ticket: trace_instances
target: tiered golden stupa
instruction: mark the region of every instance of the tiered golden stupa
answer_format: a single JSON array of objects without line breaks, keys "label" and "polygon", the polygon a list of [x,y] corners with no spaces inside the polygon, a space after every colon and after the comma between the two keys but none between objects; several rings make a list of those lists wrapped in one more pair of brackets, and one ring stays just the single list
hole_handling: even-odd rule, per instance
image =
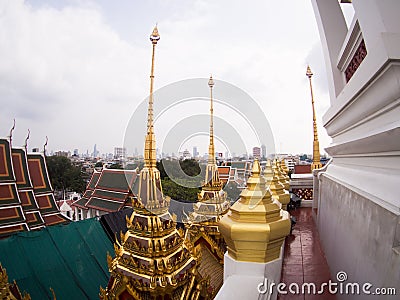
[{"label": "tiered golden stupa", "polygon": [[214,84],[214,82],[211,75],[208,84],[210,88],[210,132],[209,136],[210,140],[209,144],[208,159],[206,170],[205,179],[201,191],[198,195],[198,202],[194,206],[194,212],[191,214],[190,219],[191,223],[214,224],[219,220],[221,215],[225,214],[228,210],[230,206],[226,193],[223,189],[223,184],[219,177],[218,168],[215,157],[215,152],[213,126],[213,96],[212,91]]},{"label": "tiered golden stupa", "polygon": [[284,159],[281,159],[280,164],[281,162],[281,168],[286,176],[289,177],[289,170],[286,164]]},{"label": "tiered golden stupa", "polygon": [[260,162],[256,159],[253,163],[252,174],[248,180],[246,189],[242,191],[240,198],[230,209],[230,211],[219,221],[219,228],[226,241],[228,249],[228,254],[234,259],[240,261],[265,263],[273,260],[279,258],[282,244],[286,236],[289,234],[291,226],[288,213],[281,210],[278,204],[272,201],[271,193],[266,185],[266,180],[261,174]]},{"label": "tiered golden stupa", "polygon": [[[273,162],[272,167],[270,162],[268,161],[266,166],[265,167],[264,172],[264,176],[269,176],[268,180],[270,180],[269,184],[269,188],[272,194],[272,198],[282,204],[282,209],[286,210],[287,209],[287,205],[290,201],[290,197],[289,193],[285,188],[284,184],[281,183],[280,178],[281,180],[280,175],[276,161]],[[272,174],[272,179],[271,177]]]},{"label": "tiered golden stupa", "polygon": [[313,119],[313,131],[314,135],[313,146],[313,162],[311,166],[311,170],[318,169],[322,167],[322,165],[320,161],[320,157],[319,144],[317,128],[316,117],[314,105],[314,99],[312,85],[311,78],[313,74],[309,66],[307,66],[307,70],[306,75],[309,79],[310,88],[312,105]]},{"label": "tiered golden stupa", "polygon": [[[271,160],[267,159],[266,164],[262,173],[262,175],[265,181],[266,187],[267,188],[270,190],[272,196],[271,187],[272,182],[273,184],[274,176],[274,172],[272,166]],[[279,207],[282,208],[282,204],[276,198],[272,198],[273,202],[277,204],[278,204]],[[276,184],[277,178],[275,178],[275,180],[274,184]],[[274,187],[273,188],[275,191]]]},{"label": "tiered golden stupa", "polygon": [[218,229],[218,222],[221,216],[228,212],[230,205],[226,193],[223,189],[223,184],[219,177],[218,168],[215,157],[213,118],[213,96],[212,91],[214,83],[211,75],[208,84],[210,88],[210,125],[208,162],[207,162],[205,178],[201,191],[198,195],[198,202],[194,204],[194,210],[189,216],[188,237],[202,257],[202,263],[199,267],[199,272],[203,278],[209,277],[212,297],[216,294],[222,285],[223,281],[223,259],[226,246],[224,241]]},{"label": "tiered golden stupa", "polygon": [[142,300],[149,299],[207,299],[206,280],[201,279],[197,270],[199,258],[191,243],[185,239],[183,230],[178,230],[168,210],[169,204],[163,194],[159,172],[156,166],[156,145],[153,122],[153,91],[154,69],[154,55],[155,47],[160,37],[156,26],[150,38],[153,45],[150,92],[148,114],[148,123],[144,154],[145,160],[145,167],[140,171],[139,187],[137,199],[132,199],[134,211],[127,221],[128,232],[121,234],[121,244],[114,245],[115,251],[115,259],[108,255],[107,259],[111,276],[106,289],[100,288],[100,299]]},{"label": "tiered golden stupa", "polygon": [[274,162],[274,170],[276,170],[278,174],[279,181],[281,182],[284,187],[284,188],[288,192],[290,187],[289,178],[283,170],[282,168],[281,161],[280,161],[277,159],[275,159]]}]

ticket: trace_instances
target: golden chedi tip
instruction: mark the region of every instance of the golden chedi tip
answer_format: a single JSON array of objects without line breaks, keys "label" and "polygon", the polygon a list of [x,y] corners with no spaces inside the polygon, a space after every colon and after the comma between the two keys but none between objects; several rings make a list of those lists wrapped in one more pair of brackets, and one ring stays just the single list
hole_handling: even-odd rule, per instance
[{"label": "golden chedi tip", "polygon": [[290,197],[289,192],[285,189],[284,185],[280,182],[279,173],[279,171],[275,161],[274,161],[272,166],[274,174],[272,180],[270,184],[270,189],[272,194],[272,198],[282,204],[282,208],[285,210],[287,209],[287,205],[290,201]]},{"label": "golden chedi tip", "polygon": [[153,30],[151,36],[150,34],[150,39],[153,44],[157,44],[157,43],[160,38],[160,34],[159,36],[157,25],[156,25]]},{"label": "golden chedi tip", "polygon": [[306,75],[309,79],[310,78],[314,75],[313,74],[309,65],[307,67]]},{"label": "golden chedi tip", "polygon": [[266,186],[266,182],[264,176],[260,176],[261,172],[260,162],[256,159],[253,164],[252,170],[252,174],[248,180],[246,189],[243,190],[238,201],[231,207],[229,212],[220,220],[219,229],[227,243],[228,253],[233,259],[241,261],[265,263],[278,258],[283,241],[290,231],[290,222],[288,213],[281,210],[279,206],[272,201],[270,190]]},{"label": "golden chedi tip", "polygon": [[282,169],[281,163],[279,160],[275,160],[274,163],[274,170],[276,170],[280,182],[284,187],[285,190],[289,191],[290,186],[288,178],[285,174],[285,173]]}]

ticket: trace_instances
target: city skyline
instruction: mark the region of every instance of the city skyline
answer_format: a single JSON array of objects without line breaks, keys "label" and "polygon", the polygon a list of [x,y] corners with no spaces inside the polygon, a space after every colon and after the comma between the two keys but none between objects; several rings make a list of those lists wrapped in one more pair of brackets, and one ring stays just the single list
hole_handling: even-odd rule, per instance
[{"label": "city skyline", "polygon": [[[324,65],[311,5],[308,1],[293,1],[294,9],[289,11],[274,3],[258,2],[249,7],[233,4],[202,1],[167,5],[157,1],[151,4],[122,1],[117,8],[103,1],[67,1],[60,3],[45,1],[26,2],[20,1],[6,1],[1,4],[3,13],[1,20],[5,40],[0,42],[0,52],[5,59],[0,64],[0,75],[5,79],[0,85],[0,98],[5,109],[1,113],[0,136],[7,136],[15,117],[16,128],[13,134],[14,146],[22,146],[30,128],[29,149],[39,147],[41,152],[47,136],[49,140],[47,151],[80,149],[81,154],[95,145],[104,153],[112,153],[115,147],[123,147],[125,130],[132,114],[148,95],[149,57],[149,45],[145,41],[157,21],[161,36],[156,65],[155,89],[159,89],[174,82],[190,78],[207,78],[211,72],[215,79],[228,82],[247,92],[257,103],[270,124],[275,140],[275,151],[289,153],[312,153],[312,121],[311,102],[305,74],[307,63],[313,68],[314,75],[316,113],[322,151],[330,142],[320,121],[329,104]],[[145,131],[140,139],[130,146],[141,152]],[[226,112],[216,106],[216,117],[229,119]],[[181,113],[197,112],[197,108],[182,108]],[[253,146],[262,146],[250,141],[246,149],[250,154]],[[163,135],[162,126],[156,126],[156,136]],[[207,146],[197,143],[201,154]],[[155,98],[155,108],[164,99]],[[176,120],[168,115],[167,120],[173,125]],[[255,20],[240,21],[246,19],[251,13]],[[217,151],[225,153],[226,149],[217,147]],[[187,143],[187,149],[191,150],[194,144]],[[281,24],[277,31],[274,24]],[[223,140],[223,132],[218,135]]]}]

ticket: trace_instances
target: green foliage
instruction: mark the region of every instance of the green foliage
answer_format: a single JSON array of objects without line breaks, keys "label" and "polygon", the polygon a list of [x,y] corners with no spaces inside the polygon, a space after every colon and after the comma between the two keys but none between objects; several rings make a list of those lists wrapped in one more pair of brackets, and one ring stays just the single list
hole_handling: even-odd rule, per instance
[{"label": "green foliage", "polygon": [[307,156],[308,155],[304,154],[299,157],[301,161],[303,161],[307,160]]},{"label": "green foliage", "polygon": [[162,179],[162,183],[163,191],[165,195],[170,197],[175,200],[187,202],[196,202],[197,200],[197,195],[199,191],[199,188],[189,188],[183,185],[179,184],[172,180],[168,178],[164,178],[166,179]]},{"label": "green foliage", "polygon": [[182,178],[186,176],[193,177],[199,175],[201,170],[199,165],[197,161],[193,159],[182,160],[176,161],[178,160],[167,160],[163,159],[163,160],[157,162],[157,167],[160,172],[161,178]]},{"label": "green foliage", "polygon": [[51,157],[46,157],[46,161],[50,179],[54,189],[62,191],[66,190],[69,191],[74,191],[82,193],[85,189],[86,185],[84,180],[82,174],[80,167],[73,166],[71,162],[67,157],[55,156],[49,156]]},{"label": "green foliage", "polygon": [[[162,181],[164,194],[171,197],[172,199],[180,201],[197,201],[197,194],[201,185],[201,178],[196,175],[199,175],[201,170],[199,165],[196,160],[191,159],[182,161],[172,160],[162,160],[157,163],[157,167],[160,172],[160,174]],[[193,189],[186,186],[195,186]]]},{"label": "green foliage", "polygon": [[97,161],[99,162],[96,162],[95,167],[94,165],[95,168],[99,167],[103,167],[103,163],[101,161]]}]

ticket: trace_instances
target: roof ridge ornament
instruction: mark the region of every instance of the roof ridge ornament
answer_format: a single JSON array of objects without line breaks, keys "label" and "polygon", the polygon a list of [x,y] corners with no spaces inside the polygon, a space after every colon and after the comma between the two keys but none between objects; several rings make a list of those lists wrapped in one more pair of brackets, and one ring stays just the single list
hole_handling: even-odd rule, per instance
[{"label": "roof ridge ornament", "polygon": [[10,145],[10,147],[12,143],[12,139],[13,131],[14,131],[16,122],[15,121],[15,117],[13,120],[13,125],[11,129],[10,130],[9,136],[8,136]]},{"label": "roof ridge ornament", "polygon": [[28,134],[25,140],[25,142],[23,146],[24,147],[26,152],[27,152],[27,147],[28,149],[27,144],[30,137],[30,129],[28,129]]},{"label": "roof ridge ornament", "polygon": [[48,136],[46,136],[46,140],[44,145],[43,148],[43,153],[45,157],[46,155],[46,148],[48,144]]}]

